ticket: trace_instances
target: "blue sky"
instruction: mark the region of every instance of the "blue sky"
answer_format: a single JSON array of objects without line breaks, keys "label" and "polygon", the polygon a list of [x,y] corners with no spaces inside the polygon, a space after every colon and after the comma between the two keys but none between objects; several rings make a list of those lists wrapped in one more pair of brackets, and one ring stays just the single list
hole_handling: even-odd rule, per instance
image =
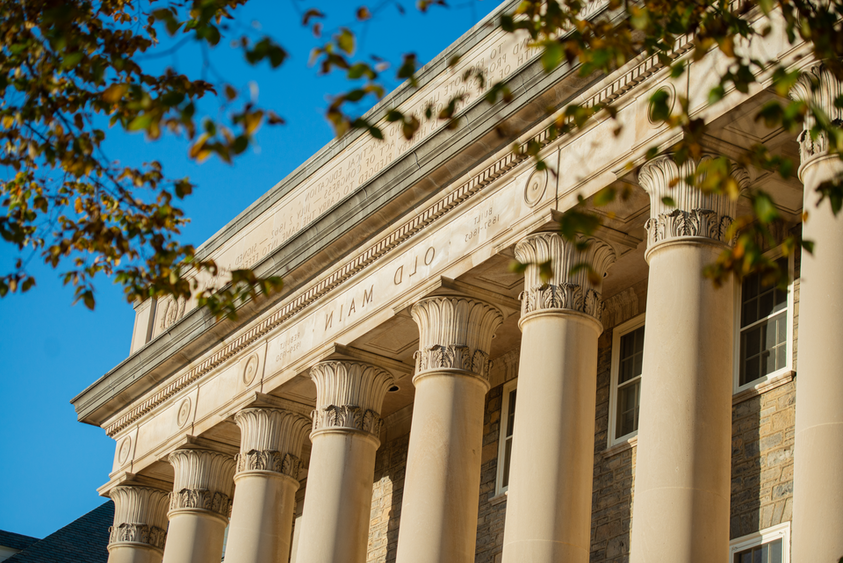
[{"label": "blue sky", "polygon": [[[128,356],[134,313],[119,289],[103,278],[98,285],[96,311],[90,312],[81,305],[71,306],[73,292],[59,283],[56,271],[32,263],[38,286],[28,293],[0,298],[0,399],[3,403],[0,417],[0,529],[38,537],[47,535],[104,502],[95,489],[108,480],[115,444],[102,430],[78,422],[69,400]],[[308,55],[316,40],[299,25],[300,11],[316,6],[328,14],[325,30],[354,22],[354,13],[361,4],[376,12],[368,25],[356,23],[350,27],[358,34],[360,55],[374,53],[397,64],[403,53],[414,52],[422,63],[429,61],[498,5],[497,0],[465,0],[451,2],[449,8],[433,7],[428,14],[419,14],[412,0],[400,0],[407,14],[401,15],[394,1],[370,2],[309,2],[286,0],[252,0],[235,13],[239,24],[259,23],[261,30],[276,37],[292,55],[279,70],[272,71],[265,65],[251,67],[224,39],[212,53],[215,66],[224,79],[243,89],[256,82],[261,105],[275,109],[288,123],[281,127],[262,129],[258,135],[259,149],[250,149],[231,166],[212,159],[198,166],[187,159],[187,144],[174,138],[148,144],[141,135],[122,135],[113,130],[108,157],[128,163],[159,159],[170,177],[189,176],[199,187],[182,205],[192,222],[184,230],[184,240],[199,245],[333,138],[332,130],[322,116],[328,94],[348,86],[338,78],[317,76],[316,70],[307,66]],[[181,72],[196,76],[202,64],[197,51],[188,46],[175,55],[153,60],[149,64],[174,67]],[[0,241],[0,267],[8,268],[16,253]]]}]

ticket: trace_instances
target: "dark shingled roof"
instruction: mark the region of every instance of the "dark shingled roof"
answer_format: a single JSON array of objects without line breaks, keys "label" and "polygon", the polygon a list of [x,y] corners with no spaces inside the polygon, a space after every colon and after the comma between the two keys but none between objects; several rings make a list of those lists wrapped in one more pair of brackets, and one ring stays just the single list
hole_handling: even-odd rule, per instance
[{"label": "dark shingled roof", "polygon": [[11,548],[11,549],[22,550],[28,547],[39,540],[39,538],[32,537],[7,531],[0,530],[0,546]]},{"label": "dark shingled roof", "polygon": [[107,549],[109,529],[113,522],[114,506],[111,500],[41,540],[36,542],[8,559],[3,563],[107,563],[108,555]]}]

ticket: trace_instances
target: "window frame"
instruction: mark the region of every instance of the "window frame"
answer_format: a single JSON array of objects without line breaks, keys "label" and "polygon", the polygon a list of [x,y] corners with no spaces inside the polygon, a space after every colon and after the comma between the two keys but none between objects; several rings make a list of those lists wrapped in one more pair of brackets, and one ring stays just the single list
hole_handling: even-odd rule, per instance
[{"label": "window frame", "polygon": [[[740,383],[741,358],[740,354],[742,298],[742,283],[735,283],[734,316],[733,372],[733,395],[746,390],[762,386],[784,374],[792,372],[793,362],[794,298],[794,253],[787,256],[787,273],[790,280],[787,287],[787,309],[785,315],[787,325],[786,336],[786,360],[784,366],[770,373],[742,385]],[[784,257],[780,248],[766,253],[766,257],[774,261]]]},{"label": "window frame", "polygon": [[502,486],[504,471],[506,437],[506,425],[509,415],[511,405],[509,399],[511,391],[517,389],[517,383],[518,379],[514,378],[505,383],[502,390],[501,415],[499,422],[499,431],[497,461],[495,488],[495,497],[504,494],[508,490],[508,486]]},{"label": "window frame", "polygon": [[[615,436],[617,418],[618,382],[620,366],[620,343],[622,337],[645,325],[646,315],[643,313],[614,327],[613,331],[609,405],[608,438],[608,444],[609,448],[628,441],[637,436],[638,430],[629,433],[621,436]],[[639,380],[643,381],[643,370]],[[646,341],[646,328],[645,330],[645,343]]]},{"label": "window frame", "polygon": [[745,550],[782,539],[782,563],[790,563],[790,520],[777,525],[734,539],[730,541],[728,562],[733,563],[736,554]]}]

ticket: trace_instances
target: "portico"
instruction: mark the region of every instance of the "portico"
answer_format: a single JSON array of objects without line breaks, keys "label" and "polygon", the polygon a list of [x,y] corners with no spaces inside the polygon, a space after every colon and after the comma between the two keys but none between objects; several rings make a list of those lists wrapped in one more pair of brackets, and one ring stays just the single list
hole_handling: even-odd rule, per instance
[{"label": "portico", "polygon": [[[796,154],[796,137],[753,121],[753,111],[775,94],[762,90],[707,106],[707,59],[691,64],[687,81],[673,81],[659,61],[644,57],[608,76],[586,81],[566,66],[547,76],[523,41],[482,25],[426,68],[419,93],[399,88],[391,101],[408,109],[454,85],[445,61],[459,50],[462,65],[491,64],[506,52],[514,98],[502,119],[473,90],[461,111],[466,123],[455,131],[434,128],[407,145],[389,128],[386,146],[357,133],[329,145],[204,246],[203,251],[228,268],[246,264],[263,273],[284,272],[285,290],[267,302],[244,304],[239,321],[215,320],[191,303],[139,304],[131,357],[73,400],[82,421],[102,427],[115,441],[115,460],[102,491],[117,507],[110,549],[112,562],[284,562],[310,563],[526,561],[726,561],[745,546],[791,526],[810,559],[807,509],[817,462],[837,440],[831,410],[822,410],[827,365],[815,363],[825,352],[800,345],[800,365],[814,373],[803,384],[817,417],[793,417],[796,325],[821,334],[829,313],[806,296],[797,315],[798,284],[760,321],[740,318],[754,298],[748,287],[713,287],[700,271],[732,242],[727,228],[749,203],[704,195],[682,183],[710,154],[731,158],[761,137],[782,154]],[[659,88],[685,98],[711,122],[706,156],[677,167],[668,150],[644,164],[647,147],[675,145],[675,133],[650,123],[648,97]],[[572,102],[618,101],[621,133],[607,120],[574,135],[551,139],[541,118],[545,107]],[[776,347],[790,351],[785,363],[748,382],[739,376],[758,322],[778,323],[788,318]],[[803,184],[735,165],[731,171],[741,188],[759,186],[775,195],[788,230],[801,224]],[[602,225],[590,239],[561,237],[555,220],[579,204],[602,216]],[[552,170],[537,171],[532,161],[510,148],[535,141]],[[806,157],[801,174],[807,190],[821,181],[826,168]],[[829,513],[817,532],[834,535],[841,524]],[[826,216],[812,236],[824,240],[836,221]],[[619,194],[607,207],[594,205],[603,189]],[[362,156],[382,147],[390,154],[370,165]],[[501,140],[494,128],[503,119],[516,133]],[[809,283],[830,287],[816,268]],[[509,268],[514,258],[528,265],[522,274]],[[782,50],[781,57],[800,61],[800,53]],[[765,49],[784,49],[772,36]]]}]

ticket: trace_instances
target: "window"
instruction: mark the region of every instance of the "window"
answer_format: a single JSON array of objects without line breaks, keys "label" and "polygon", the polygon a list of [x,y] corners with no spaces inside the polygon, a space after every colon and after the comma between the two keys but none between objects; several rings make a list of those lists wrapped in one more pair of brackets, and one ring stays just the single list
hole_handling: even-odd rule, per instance
[{"label": "window", "polygon": [[730,558],[729,563],[789,563],[790,548],[789,544],[790,534],[790,523],[788,522],[730,541]]},{"label": "window", "polygon": [[510,468],[516,400],[517,383],[517,379],[513,379],[505,384],[503,388],[502,406],[500,424],[500,431],[496,487],[496,496],[502,494],[508,489],[508,485],[510,473]]},{"label": "window", "polygon": [[[754,385],[782,372],[790,369],[792,340],[790,336],[792,323],[791,291],[764,284],[762,275],[754,274],[744,279],[741,285],[738,311],[740,327],[736,349],[737,366],[736,391]],[[783,271],[791,273],[788,258],[782,257],[775,261]]]},{"label": "window", "polygon": [[616,327],[613,334],[609,430],[609,447],[634,436],[638,429],[644,342],[644,318],[643,314]]}]

